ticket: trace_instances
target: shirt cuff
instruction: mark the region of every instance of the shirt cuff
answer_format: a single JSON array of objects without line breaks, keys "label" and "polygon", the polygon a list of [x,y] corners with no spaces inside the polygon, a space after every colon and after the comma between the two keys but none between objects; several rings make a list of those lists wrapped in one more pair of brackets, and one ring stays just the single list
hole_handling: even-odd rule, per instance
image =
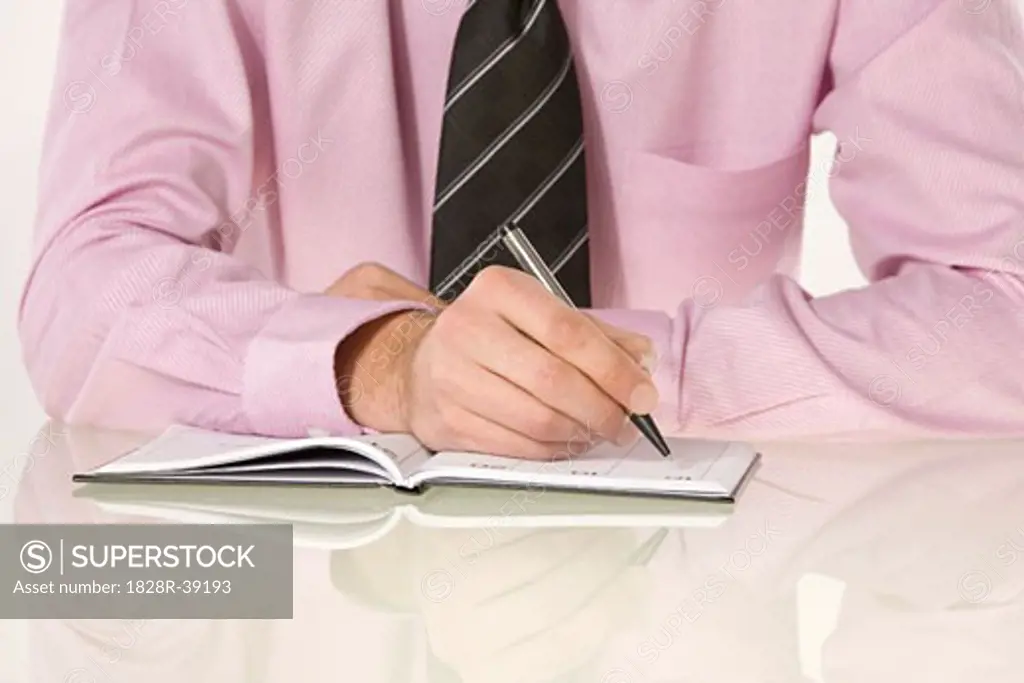
[{"label": "shirt cuff", "polygon": [[647,337],[652,341],[655,355],[651,369],[651,374],[659,395],[659,405],[651,414],[664,434],[672,434],[682,432],[682,426],[679,421],[679,391],[684,340],[681,335],[674,335],[673,319],[662,311],[619,309],[591,309],[586,312],[608,324]]},{"label": "shirt cuff", "polygon": [[431,310],[428,306],[409,301],[379,301],[337,298],[324,295],[301,295],[291,300],[276,312],[251,343],[246,356],[244,374],[243,405],[250,424],[256,433],[290,437],[302,437],[318,433],[357,435],[365,430],[348,416],[339,399],[334,367],[335,351],[340,342],[365,323],[388,314],[405,310]]}]

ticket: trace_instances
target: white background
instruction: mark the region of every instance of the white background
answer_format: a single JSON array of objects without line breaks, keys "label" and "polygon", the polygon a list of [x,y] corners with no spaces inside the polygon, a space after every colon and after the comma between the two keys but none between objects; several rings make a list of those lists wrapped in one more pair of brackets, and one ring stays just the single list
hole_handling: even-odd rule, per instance
[{"label": "white background", "polygon": [[[32,223],[35,210],[37,162],[41,146],[43,121],[48,101],[57,44],[61,3],[56,0],[1,0],[0,5],[0,135],[0,223],[3,243],[0,256],[0,410],[0,468],[26,446],[44,419],[21,365],[21,353],[16,331],[16,318],[20,291],[30,260]],[[849,253],[845,226],[826,197],[825,178],[834,145],[833,139],[823,138],[815,141],[802,270],[802,284],[817,296],[864,283]],[[24,671],[26,645],[22,625],[0,620],[0,683],[25,680],[18,673]],[[10,520],[12,496],[0,500],[0,524]]]}]

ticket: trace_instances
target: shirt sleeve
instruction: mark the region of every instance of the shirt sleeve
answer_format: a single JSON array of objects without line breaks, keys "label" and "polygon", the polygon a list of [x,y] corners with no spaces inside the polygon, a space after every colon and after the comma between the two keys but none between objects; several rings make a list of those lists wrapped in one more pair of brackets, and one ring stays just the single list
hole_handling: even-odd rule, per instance
[{"label": "shirt sleeve", "polygon": [[682,303],[675,318],[653,312],[599,311],[606,320],[650,335],[659,349],[660,362],[654,373],[663,401],[656,417],[669,429],[694,434],[759,439],[822,437],[1012,436],[1024,434],[1024,307],[1024,44],[1021,19],[1012,0],[936,0],[932,2],[896,3],[884,13],[924,7],[908,28],[891,37],[881,36],[893,26],[876,15],[877,3],[841,2],[829,68],[831,86],[815,112],[816,129],[831,131],[841,140],[868,140],[858,147],[840,144],[830,178],[831,198],[850,226],[853,254],[871,284],[857,290],[814,299],[787,276],[774,276],[741,305],[701,307],[690,298]]},{"label": "shirt sleeve", "polygon": [[230,3],[175,0],[83,0],[66,4],[56,80],[44,144],[33,266],[22,298],[19,321],[24,357],[33,385],[50,415],[72,422],[117,428],[148,429],[174,422],[234,432],[300,437],[312,430],[355,434],[361,429],[348,418],[338,399],[333,364],[337,344],[363,322],[416,304],[350,300],[300,293],[282,286],[230,254],[239,231],[231,223],[232,210],[251,202],[254,161],[251,84],[259,81],[242,51],[253,50]]}]

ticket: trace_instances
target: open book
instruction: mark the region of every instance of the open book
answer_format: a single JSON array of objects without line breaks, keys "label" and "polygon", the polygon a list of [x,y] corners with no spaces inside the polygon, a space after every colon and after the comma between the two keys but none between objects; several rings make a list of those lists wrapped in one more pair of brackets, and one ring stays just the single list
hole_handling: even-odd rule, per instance
[{"label": "open book", "polygon": [[732,501],[759,457],[749,444],[683,439],[668,439],[672,454],[665,458],[643,439],[625,448],[602,442],[577,457],[545,462],[514,459],[478,453],[430,452],[410,436],[396,434],[353,437],[313,437],[298,439],[281,439],[220,433],[176,426],[149,443],[97,469],[74,475],[74,481],[115,482],[388,486],[413,491],[437,484],[473,485],[644,494]]}]

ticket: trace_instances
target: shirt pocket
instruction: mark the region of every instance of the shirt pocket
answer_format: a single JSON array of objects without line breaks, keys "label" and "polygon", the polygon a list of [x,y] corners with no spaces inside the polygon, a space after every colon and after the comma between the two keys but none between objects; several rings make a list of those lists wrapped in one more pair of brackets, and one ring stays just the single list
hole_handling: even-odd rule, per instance
[{"label": "shirt pocket", "polygon": [[[625,271],[630,273],[625,289],[612,298],[662,308],[673,305],[699,288],[707,290],[709,277],[719,294],[715,301],[736,302],[772,272],[794,270],[798,254],[810,150],[807,145],[787,156],[749,169],[729,170],[691,164],[663,152],[635,152],[622,179],[615,183],[618,230],[617,250]],[[638,273],[627,265],[638,263],[655,266]]]}]

